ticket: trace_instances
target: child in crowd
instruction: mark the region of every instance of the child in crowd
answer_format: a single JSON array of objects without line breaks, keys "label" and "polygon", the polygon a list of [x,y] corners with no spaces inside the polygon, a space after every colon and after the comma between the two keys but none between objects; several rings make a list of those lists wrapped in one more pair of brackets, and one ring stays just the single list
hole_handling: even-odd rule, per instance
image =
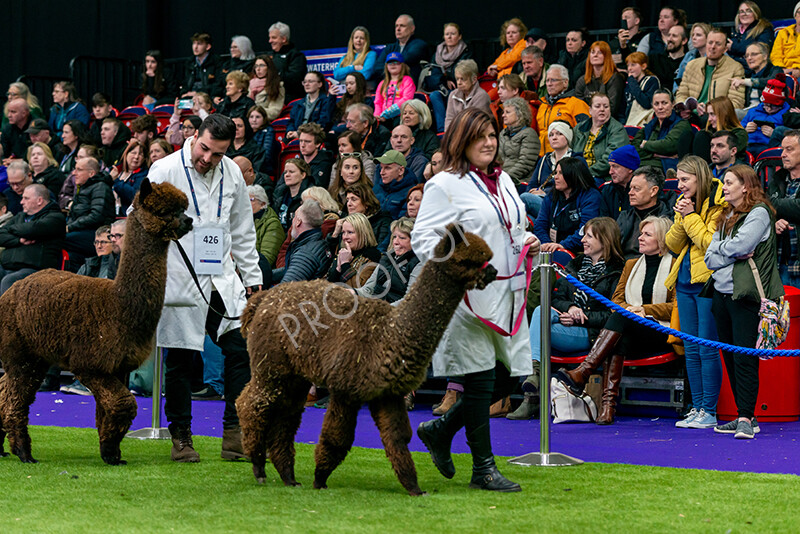
[{"label": "child in crowd", "polygon": [[384,80],[378,85],[374,105],[374,115],[380,120],[392,119],[400,115],[400,107],[404,102],[413,98],[416,90],[415,83],[409,75],[410,70],[400,53],[392,52],[387,57],[384,69]]}]

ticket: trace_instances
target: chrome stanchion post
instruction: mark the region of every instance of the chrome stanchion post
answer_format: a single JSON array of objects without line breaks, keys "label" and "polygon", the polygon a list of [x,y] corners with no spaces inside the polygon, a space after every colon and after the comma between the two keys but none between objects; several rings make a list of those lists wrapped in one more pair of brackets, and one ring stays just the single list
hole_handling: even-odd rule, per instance
[{"label": "chrome stanchion post", "polygon": [[[550,452],[550,356],[551,348],[550,338],[551,328],[550,319],[551,297],[551,274],[552,270],[551,253],[547,252],[540,252],[539,259],[539,266],[541,283],[540,308],[541,322],[537,327],[541,328],[540,337],[540,352],[541,356],[540,369],[540,451],[526,454],[522,456],[510,459],[508,463],[527,466],[561,466],[582,464],[583,461],[563,454]],[[538,325],[530,325],[532,329]]]},{"label": "chrome stanchion post", "polygon": [[161,427],[161,396],[162,386],[163,360],[164,348],[155,347],[152,354],[153,366],[152,415],[152,426],[149,428],[144,428],[128,432],[126,437],[137,439],[161,439],[165,440],[171,438],[169,430]]}]

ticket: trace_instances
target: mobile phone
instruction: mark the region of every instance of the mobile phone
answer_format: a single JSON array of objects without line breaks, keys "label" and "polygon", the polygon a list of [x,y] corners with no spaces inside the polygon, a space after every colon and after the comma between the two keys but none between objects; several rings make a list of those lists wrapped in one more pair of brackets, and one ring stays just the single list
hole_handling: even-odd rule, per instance
[{"label": "mobile phone", "polygon": [[628,28],[628,23],[626,19],[621,19],[620,28],[621,30],[626,31],[630,28]]},{"label": "mobile phone", "polygon": [[775,127],[775,123],[770,121],[756,120],[752,121],[759,127],[766,126]]},{"label": "mobile phone", "polygon": [[178,109],[182,110],[187,109],[192,109],[193,105],[193,99],[180,99],[178,102]]}]

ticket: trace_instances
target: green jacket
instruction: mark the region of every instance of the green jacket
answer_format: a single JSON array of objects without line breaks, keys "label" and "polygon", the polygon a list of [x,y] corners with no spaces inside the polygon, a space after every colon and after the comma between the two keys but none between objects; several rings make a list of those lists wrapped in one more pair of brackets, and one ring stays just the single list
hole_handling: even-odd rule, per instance
[{"label": "green jacket", "polygon": [[[666,120],[663,126],[669,130],[662,135],[661,129],[662,125],[656,117],[643,128],[638,131],[631,144],[636,148],[640,155],[641,166],[649,166],[662,167],[661,159],[657,156],[668,157],[677,157],[679,140],[683,135],[689,133],[692,127],[688,121],[679,119],[674,113]],[[643,148],[641,145],[643,141],[647,141]],[[649,136],[645,135],[649,130]]]},{"label": "green jacket", "polygon": [[286,235],[274,210],[267,205],[262,211],[262,215],[254,220],[256,232],[256,248],[273,266],[277,258],[278,253],[286,237]]},{"label": "green jacket", "polygon": [[[613,118],[612,118],[601,128],[594,143],[592,151],[595,161],[589,168],[593,177],[608,179],[610,166],[608,159],[611,153],[619,147],[630,144],[628,135],[623,125]],[[573,141],[571,147],[574,153],[584,155],[584,148],[591,132],[592,119],[590,118],[578,123],[573,129]]]}]

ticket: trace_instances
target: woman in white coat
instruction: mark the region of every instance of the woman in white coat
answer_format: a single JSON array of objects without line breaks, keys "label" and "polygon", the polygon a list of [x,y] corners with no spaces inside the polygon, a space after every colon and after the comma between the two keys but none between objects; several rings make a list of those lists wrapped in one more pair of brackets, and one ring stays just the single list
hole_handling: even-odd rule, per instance
[{"label": "woman in white coat", "polygon": [[420,424],[417,434],[430,451],[435,465],[445,477],[452,478],[456,472],[449,452],[453,436],[463,425],[473,457],[473,472],[469,487],[504,492],[520,491],[520,486],[499,474],[492,454],[489,423],[489,408],[493,401],[506,397],[517,382],[517,378],[531,373],[527,318],[525,313],[526,281],[523,252],[525,245],[530,245],[529,255],[537,254],[539,247],[539,240],[527,230],[525,208],[517,193],[514,183],[497,162],[498,132],[495,120],[487,112],[474,108],[467,108],[457,115],[449,127],[443,142],[443,170],[426,183],[423,198],[412,234],[412,247],[423,263],[430,258],[448,223],[459,222],[465,231],[480,235],[493,250],[492,264],[501,276],[511,277],[497,280],[481,291],[469,291],[466,299],[457,309],[433,357],[434,374],[438,376],[463,376],[464,392],[461,398],[442,418]]},{"label": "woman in white coat", "polygon": [[[169,348],[165,362],[165,410],[173,440],[172,460],[186,462],[200,461],[191,441],[191,393],[189,381],[194,351],[202,351],[206,332],[221,349],[225,359],[224,369],[226,405],[223,417],[223,436],[222,457],[228,459],[243,457],[235,400],[250,378],[248,354],[239,330],[241,322],[219,316],[239,317],[246,303],[246,295],[260,288],[262,277],[255,248],[256,234],[245,183],[239,167],[224,155],[233,138],[235,127],[229,118],[214,113],[204,120],[195,136],[186,140],[182,149],[158,161],[151,167],[148,177],[152,183],[169,182],[185,193],[188,199],[186,214],[193,218],[193,230],[179,241],[197,273],[203,296],[199,291],[175,244],[171,242],[168,258],[164,309],[157,329],[157,346]],[[214,309],[210,314],[208,300]],[[237,276],[237,267],[242,277]]]}]

